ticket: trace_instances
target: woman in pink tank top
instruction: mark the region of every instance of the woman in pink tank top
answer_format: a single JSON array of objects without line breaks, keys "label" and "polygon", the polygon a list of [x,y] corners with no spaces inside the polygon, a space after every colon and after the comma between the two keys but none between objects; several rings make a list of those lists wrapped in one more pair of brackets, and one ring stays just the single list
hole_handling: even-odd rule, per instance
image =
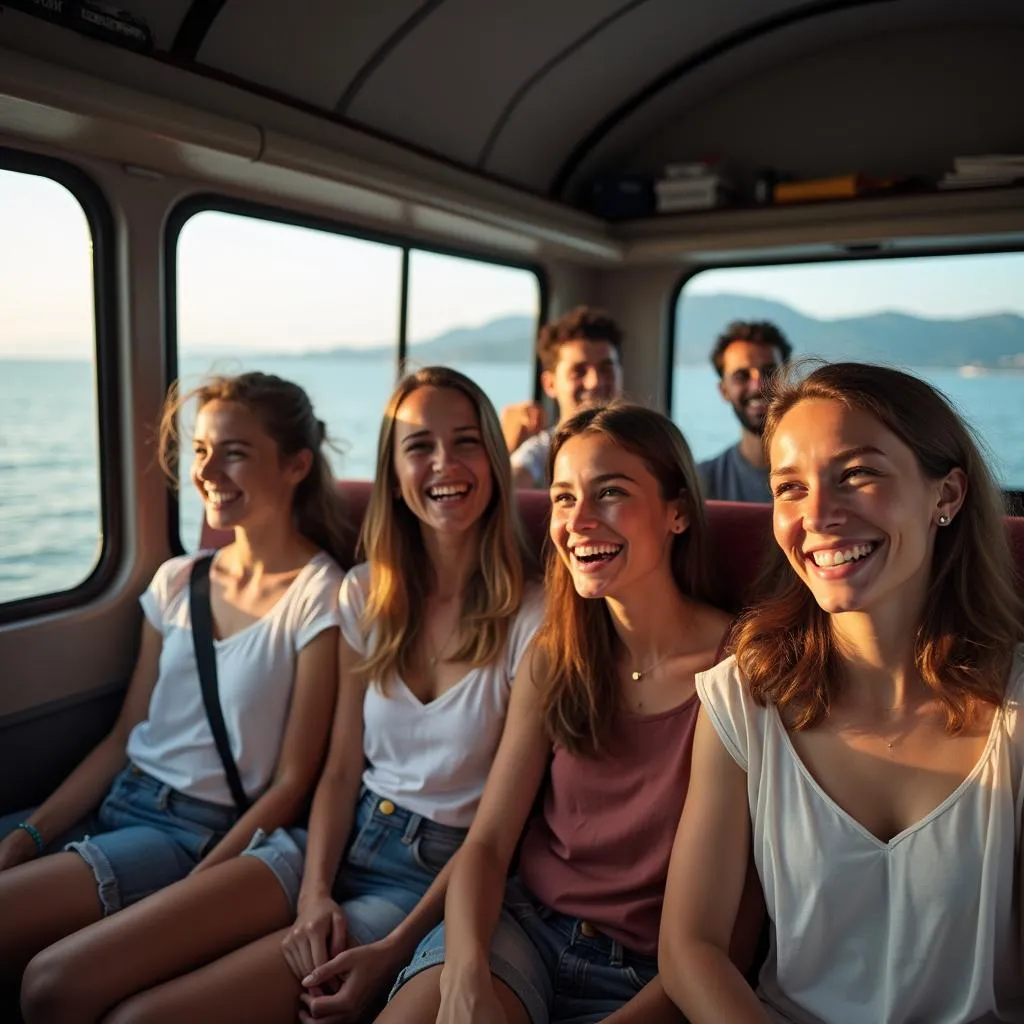
[{"label": "woman in pink tank top", "polygon": [[[658,980],[656,957],[661,904],[673,836],[689,783],[690,759],[697,708],[694,674],[714,664],[731,619],[715,606],[706,553],[706,527],[697,474],[688,446],[676,426],[660,414],[625,402],[581,411],[561,427],[553,437],[548,467],[552,505],[544,619],[532,656],[532,686],[514,690],[503,737],[473,826],[451,872],[444,923],[422,942],[379,1021],[432,1024],[588,1024],[599,1021],[678,1021],[678,1013]],[[742,971],[749,966],[762,915],[754,888],[737,934],[736,961]],[[521,836],[516,874],[507,878]]]}]

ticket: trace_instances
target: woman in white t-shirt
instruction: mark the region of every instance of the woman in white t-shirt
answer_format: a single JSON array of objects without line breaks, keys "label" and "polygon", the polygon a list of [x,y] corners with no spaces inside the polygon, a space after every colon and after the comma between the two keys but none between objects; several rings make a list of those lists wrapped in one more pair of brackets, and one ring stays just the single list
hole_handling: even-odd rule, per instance
[{"label": "woman in white t-shirt", "polygon": [[[1024,1021],[1022,805],[1024,798],[1024,608],[1016,591],[998,491],[973,439],[947,400],[920,379],[892,369],[850,363],[821,366],[804,378],[777,382],[768,412],[764,439],[770,457],[775,539],[785,558],[778,592],[743,618],[735,636],[735,656],[697,678],[703,713],[697,727],[690,790],[678,831],[662,920],[659,963],[666,990],[693,1023],[788,1021],[800,1024],[889,1024]],[[751,844],[771,919],[770,949],[755,994],[729,962],[726,949]]]},{"label": "woman in white t-shirt", "polygon": [[[192,874],[199,879],[238,855],[258,828],[269,831],[295,821],[309,797],[325,750],[335,687],[339,618],[334,598],[343,575],[336,562],[342,525],[330,468],[322,451],[324,432],[304,391],[293,383],[260,372],[212,379],[180,399],[173,390],[164,412],[160,459],[174,481],[175,426],[180,409],[195,399],[192,476],[212,528],[234,531],[234,539],[215,555],[209,575],[217,682],[227,737],[249,807],[238,812],[204,707],[193,642],[188,582],[196,554],[173,558],[159,568],[141,600],[144,615],[140,652],[120,715],[111,731],[43,804],[11,829],[0,844],[0,968],[13,982],[31,957],[42,949],[25,974],[23,1000],[28,1020],[80,1019],[65,972],[70,951],[103,949],[118,930],[121,909]],[[101,984],[107,964],[101,953],[80,980],[83,985]],[[51,947],[66,935],[85,927],[85,931]]]},{"label": "woman in white t-shirt", "polygon": [[[328,757],[313,801],[308,828],[259,833],[231,872],[220,869],[217,890],[171,906],[168,892],[131,910],[135,943],[153,943],[149,954],[129,954],[126,941],[107,950],[111,960],[132,957],[132,966],[107,973],[117,981],[73,1016],[81,1024],[95,1020],[121,999],[104,1021],[276,1022],[315,1015],[354,1020],[375,997],[383,997],[419,941],[442,916],[448,863],[471,823],[502,729],[514,678],[541,615],[541,591],[527,581],[508,457],[494,408],[476,384],[451,369],[427,368],[404,379],[388,403],[381,429],[376,477],[360,541],[368,561],[349,572],[340,590],[341,631],[337,701]],[[318,986],[301,984],[316,967],[325,975]]]}]

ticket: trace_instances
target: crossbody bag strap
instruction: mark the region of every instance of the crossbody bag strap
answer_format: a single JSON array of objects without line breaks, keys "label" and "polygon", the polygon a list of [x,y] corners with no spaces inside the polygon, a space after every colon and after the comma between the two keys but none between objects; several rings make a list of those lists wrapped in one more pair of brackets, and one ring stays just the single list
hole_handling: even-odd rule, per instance
[{"label": "crossbody bag strap", "polygon": [[190,577],[190,607],[193,642],[204,706],[213,736],[238,813],[243,814],[251,803],[245,793],[231,749],[219,697],[210,594],[210,570],[213,554],[195,560]]}]

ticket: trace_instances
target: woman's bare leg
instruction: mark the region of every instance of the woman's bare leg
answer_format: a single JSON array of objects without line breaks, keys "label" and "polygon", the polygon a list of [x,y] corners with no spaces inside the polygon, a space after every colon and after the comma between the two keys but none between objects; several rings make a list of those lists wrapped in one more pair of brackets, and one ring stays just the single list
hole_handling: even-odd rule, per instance
[{"label": "woman's bare leg", "polygon": [[[440,983],[441,965],[420,972],[402,986],[384,1010],[375,1020],[375,1024],[434,1024],[440,1007]],[[498,1000],[504,1011],[507,1024],[530,1024],[530,1019],[521,1001],[507,985],[492,975],[492,979]]]},{"label": "woman's bare leg", "polygon": [[101,919],[103,911],[92,869],[77,853],[61,852],[0,872],[0,979],[6,985],[16,985],[27,963],[36,953],[73,932]]},{"label": "woman's bare leg", "polygon": [[279,882],[265,864],[255,858],[240,856],[187,878],[54,944],[35,957],[25,971],[22,989],[22,1011],[27,1024],[91,1024],[127,997],[201,966],[289,924],[294,916]]},{"label": "woman's bare leg", "polygon": [[301,985],[288,966],[280,946],[289,928],[283,928],[192,972],[132,997],[103,1018],[103,1024],[229,1024],[286,1024],[297,1019]]}]

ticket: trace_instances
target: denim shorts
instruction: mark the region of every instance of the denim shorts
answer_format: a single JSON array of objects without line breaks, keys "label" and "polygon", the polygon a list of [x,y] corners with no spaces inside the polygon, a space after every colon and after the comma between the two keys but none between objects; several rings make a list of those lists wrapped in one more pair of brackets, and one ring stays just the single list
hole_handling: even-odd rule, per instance
[{"label": "denim shorts", "polygon": [[[507,885],[501,915],[491,945],[490,972],[513,991],[529,1014],[531,1024],[593,1024],[602,1021],[635,997],[658,973],[657,958],[628,952],[619,942],[604,936],[586,921],[558,913],[535,899],[518,879],[511,879]],[[424,970],[444,963],[444,925],[439,925],[422,940],[410,964],[400,973],[390,997],[409,979]]]},{"label": "denim shorts", "polygon": [[[332,895],[344,911],[352,938],[360,945],[385,937],[411,912],[466,837],[466,830],[438,824],[382,798],[363,786],[358,799],[351,840],[333,886]],[[308,833],[303,829],[277,829],[268,836],[259,830],[243,854],[261,859],[278,878],[294,911],[297,907]]]},{"label": "denim shorts", "polygon": [[105,917],[185,877],[237,820],[237,810],[184,795],[131,765],[116,776],[108,793],[98,810],[76,825],[57,842],[50,843],[45,853],[63,849],[79,854],[93,871]]}]

